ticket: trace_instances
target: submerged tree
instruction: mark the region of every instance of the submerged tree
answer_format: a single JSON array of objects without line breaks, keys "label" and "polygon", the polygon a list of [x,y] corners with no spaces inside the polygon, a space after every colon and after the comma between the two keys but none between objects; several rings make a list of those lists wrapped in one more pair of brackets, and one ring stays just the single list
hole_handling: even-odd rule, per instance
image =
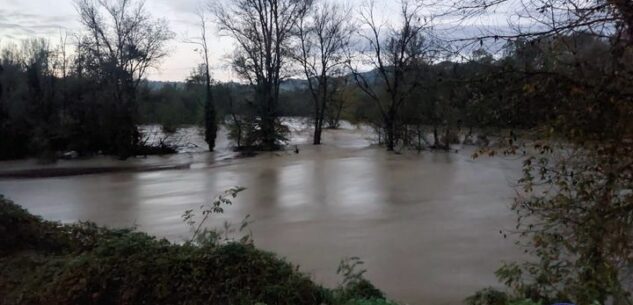
[{"label": "submerged tree", "polygon": [[122,158],[130,156],[138,142],[137,120],[136,116],[137,110],[136,95],[139,84],[149,69],[167,55],[164,44],[173,36],[164,20],[153,19],[145,9],[143,1],[125,0],[76,0],[77,8],[85,31],[78,50],[80,63],[83,73],[94,80],[113,100],[102,115],[107,115],[110,144],[115,152]]},{"label": "submerged tree", "polygon": [[403,0],[401,4],[400,17],[401,24],[394,27],[389,27],[386,35],[382,32],[384,25],[378,23],[375,17],[375,9],[373,1],[361,14],[362,21],[369,34],[359,33],[367,42],[368,50],[361,52],[366,55],[365,63],[370,65],[374,69],[368,73],[361,73],[358,68],[353,68],[353,75],[359,87],[368,97],[374,101],[380,113],[387,150],[393,151],[400,136],[400,117],[403,106],[419,84],[417,78],[422,63],[429,60],[436,52],[432,45],[428,35],[429,21],[420,15],[422,8],[421,4]]},{"label": "submerged tree", "polygon": [[355,84],[349,84],[354,81],[349,78],[344,76],[335,78],[331,84],[331,88],[326,108],[324,109],[325,113],[326,128],[336,129],[340,127],[340,123],[342,119],[343,111],[357,96],[357,89]]},{"label": "submerged tree", "polygon": [[229,3],[223,2],[218,2],[211,6],[221,33],[232,37],[237,44],[237,49],[233,64],[235,71],[255,88],[254,101],[257,117],[254,123],[258,129],[257,136],[257,145],[264,150],[274,150],[280,146],[280,141],[284,140],[283,133],[284,128],[279,120],[278,109],[280,83],[284,76],[284,69],[288,63],[288,44],[298,19],[302,16],[310,4],[308,0],[236,0]]},{"label": "submerged tree", "polygon": [[203,67],[205,93],[204,112],[205,139],[210,151],[214,151],[218,122],[217,124],[216,106],[213,97],[210,70],[210,63],[208,42],[207,35],[207,17],[205,14],[204,10],[199,10],[197,13],[199,20],[200,32],[200,36],[192,42],[196,44],[202,49],[199,50],[202,56],[204,62]]},{"label": "submerged tree", "polygon": [[333,77],[341,75],[346,60],[345,55],[349,45],[354,29],[351,19],[350,11],[337,4],[323,1],[313,4],[310,10],[306,10],[299,20],[296,33],[299,43],[298,51],[295,57],[302,67],[314,105],[314,126],[313,145],[321,144],[321,135],[327,109],[329,107],[328,102],[333,100],[337,85]]}]

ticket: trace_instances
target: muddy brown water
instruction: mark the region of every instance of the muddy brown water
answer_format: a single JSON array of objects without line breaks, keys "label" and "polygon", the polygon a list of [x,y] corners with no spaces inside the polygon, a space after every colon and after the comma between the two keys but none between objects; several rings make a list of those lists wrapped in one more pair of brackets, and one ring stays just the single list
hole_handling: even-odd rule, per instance
[{"label": "muddy brown water", "polygon": [[[254,158],[238,159],[226,158],[226,152],[211,153],[185,153],[174,156],[125,161],[161,164],[188,164],[187,169],[141,172],[119,172],[35,179],[0,179],[0,193],[47,219],[68,222],[87,220],[113,227],[137,226],[139,230],[178,242],[190,235],[180,217],[186,209],[195,209],[221,191],[235,185],[248,187],[222,215],[215,217],[209,225],[220,228],[224,222],[238,223],[247,214],[255,221],[249,226],[257,246],[273,251],[299,265],[317,281],[331,287],[338,283],[336,269],[341,257],[358,256],[364,260],[368,278],[392,299],[409,304],[460,304],[465,297],[481,288],[498,285],[493,272],[503,262],[519,257],[520,253],[511,240],[502,238],[498,231],[512,228],[515,220],[509,208],[514,193],[513,184],[520,172],[518,161],[499,158],[471,159],[472,148],[462,148],[459,153],[430,152],[393,154],[373,145],[366,131],[349,127],[339,131],[327,131],[324,145],[316,147],[307,145],[300,129],[294,139],[300,150],[299,155],[292,151],[262,154]],[[104,162],[110,167],[120,161],[94,159],[53,165],[94,166]],[[36,166],[30,160],[0,163],[5,168],[27,168]]]}]

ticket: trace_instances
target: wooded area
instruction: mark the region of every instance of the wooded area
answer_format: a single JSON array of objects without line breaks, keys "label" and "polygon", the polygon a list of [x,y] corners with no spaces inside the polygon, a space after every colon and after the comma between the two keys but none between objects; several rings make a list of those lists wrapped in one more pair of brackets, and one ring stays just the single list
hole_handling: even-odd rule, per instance
[{"label": "wooded area", "polygon": [[[313,144],[322,144],[322,128],[338,128],[340,119],[372,126],[387,150],[426,149],[449,150],[455,142],[474,143],[474,137],[492,130],[501,135],[501,145],[480,150],[475,156],[501,154],[525,157],[523,177],[513,208],[517,215],[517,232],[535,260],[507,264],[496,273],[510,289],[513,298],[548,302],[572,300],[578,304],[630,304],[633,278],[633,2],[627,0],[469,0],[450,3],[402,0],[397,17],[379,21],[374,3],[369,1],[355,18],[350,17],[352,9],[326,0],[241,0],[210,3],[200,15],[202,59],[186,82],[158,85],[145,79],[147,71],[167,55],[165,43],[174,36],[164,21],[151,17],[140,2],[131,0],[103,1],[79,0],[76,9],[84,29],[73,37],[63,35],[58,45],[38,38],[2,48],[0,59],[0,159],[54,155],[59,152],[76,151],[81,155],[108,154],[124,158],[163,150],[144,146],[138,125],[157,122],[170,130],[181,124],[205,125],[209,150],[213,150],[219,124],[226,126],[237,150],[264,151],[283,149],[288,129],[280,119],[285,116],[312,117],[314,128]],[[498,9],[511,9],[516,18],[513,31],[454,38],[442,37],[439,20],[450,18],[460,25]],[[211,79],[206,17],[216,25],[220,34],[235,40],[232,68],[241,79],[222,84]],[[469,299],[474,304],[485,304],[486,295]]]}]

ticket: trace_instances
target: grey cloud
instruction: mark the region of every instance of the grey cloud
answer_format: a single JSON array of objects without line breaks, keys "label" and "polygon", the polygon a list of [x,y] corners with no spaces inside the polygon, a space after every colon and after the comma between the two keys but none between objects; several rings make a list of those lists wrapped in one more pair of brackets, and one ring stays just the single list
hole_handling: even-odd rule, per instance
[{"label": "grey cloud", "polygon": [[198,19],[192,19],[179,18],[175,19],[171,19],[170,21],[181,24],[185,25],[190,26],[198,27],[199,25]]},{"label": "grey cloud", "polygon": [[181,13],[191,13],[196,11],[197,9],[204,1],[200,0],[182,0],[178,1],[170,0],[160,0],[156,1],[163,5],[172,9],[176,12]]},{"label": "grey cloud", "polygon": [[27,27],[22,26],[22,25],[7,23],[0,22],[0,33],[4,31],[12,32],[15,33],[34,34],[37,33],[33,30]]},{"label": "grey cloud", "polygon": [[31,36],[41,34],[49,34],[57,32],[61,29],[68,29],[75,17],[67,16],[45,16],[20,12],[21,11],[0,9],[0,36],[12,39],[19,38],[25,38],[25,36]]}]

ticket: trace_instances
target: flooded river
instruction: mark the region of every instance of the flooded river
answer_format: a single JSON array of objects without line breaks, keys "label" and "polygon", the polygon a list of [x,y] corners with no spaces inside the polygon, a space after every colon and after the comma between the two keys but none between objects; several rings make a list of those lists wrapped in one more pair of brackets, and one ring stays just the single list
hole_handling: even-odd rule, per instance
[{"label": "flooded river", "polygon": [[[296,129],[292,141],[300,148],[297,155],[292,148],[285,152],[261,154],[253,158],[233,159],[224,136],[219,138],[219,153],[204,153],[191,151],[173,156],[120,161],[105,158],[79,161],[65,161],[51,166],[94,166],[103,163],[110,165],[187,164],[185,168],[148,171],[124,171],[76,176],[30,179],[0,179],[0,193],[47,219],[67,222],[86,220],[114,227],[136,226],[140,230],[178,242],[189,235],[180,217],[186,209],[195,209],[221,191],[236,185],[248,187],[221,216],[215,218],[211,224],[220,228],[225,220],[236,223],[249,214],[254,222],[250,225],[256,245],[284,256],[325,285],[334,286],[337,282],[336,269],[341,257],[360,256],[366,263],[367,277],[391,298],[409,304],[457,304],[478,289],[497,284],[493,272],[501,263],[519,256],[519,249],[499,234],[499,230],[512,228],[514,219],[509,208],[514,191],[512,185],[519,173],[519,162],[500,158],[471,159],[472,148],[461,149],[459,153],[430,152],[393,154],[371,144],[372,140],[368,131],[347,126],[343,130],[327,131],[323,145],[316,147],[305,144],[309,139],[306,130]],[[2,168],[22,169],[37,166],[32,161],[0,162]]]}]

